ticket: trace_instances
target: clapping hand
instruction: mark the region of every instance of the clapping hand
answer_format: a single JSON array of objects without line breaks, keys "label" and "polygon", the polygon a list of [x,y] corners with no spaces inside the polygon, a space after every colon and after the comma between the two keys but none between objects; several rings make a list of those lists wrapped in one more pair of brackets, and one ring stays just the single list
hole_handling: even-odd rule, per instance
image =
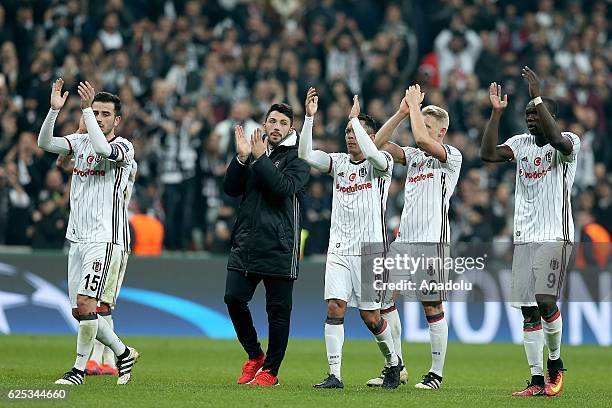
[{"label": "clapping hand", "polygon": [[349,119],[355,118],[359,116],[360,112],[360,107],[359,100],[357,95],[354,95],[353,100],[353,104],[349,115]]},{"label": "clapping hand", "polygon": [[51,109],[56,110],[60,110],[64,105],[70,92],[66,91],[62,94],[62,87],[64,83],[63,78],[59,78],[53,83],[50,101]]},{"label": "clapping hand", "polygon": [[306,116],[313,117],[317,111],[318,107],[318,96],[317,96],[315,88],[311,87],[308,90],[306,98],[305,107]]},{"label": "clapping hand", "polygon": [[251,152],[251,146],[247,140],[246,140],[243,127],[238,124],[235,128],[235,143],[236,151],[238,155],[238,159],[243,163],[246,163]]},{"label": "clapping hand", "polygon": [[263,133],[260,128],[256,128],[251,136],[251,151],[253,156],[256,160],[266,153],[267,146],[263,139]]},{"label": "clapping hand", "polygon": [[496,82],[492,82],[489,89],[490,99],[491,103],[494,110],[502,110],[506,108],[508,104],[508,97],[506,93],[502,99],[502,89],[500,84],[499,86]]}]

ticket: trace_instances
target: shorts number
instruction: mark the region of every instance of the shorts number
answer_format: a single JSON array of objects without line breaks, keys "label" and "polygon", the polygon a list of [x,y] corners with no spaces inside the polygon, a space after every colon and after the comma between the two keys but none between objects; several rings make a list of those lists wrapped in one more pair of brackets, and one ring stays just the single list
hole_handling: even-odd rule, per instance
[{"label": "shorts number", "polygon": [[552,288],[555,286],[556,280],[556,274],[551,272],[551,273],[548,274],[548,279],[547,277],[548,282],[547,286],[548,288]]},{"label": "shorts number", "polygon": [[435,280],[430,280],[427,285],[430,289],[429,290],[426,288],[422,289],[423,296],[424,295],[437,295],[438,293],[438,291],[436,289],[437,281]]},{"label": "shorts number", "polygon": [[85,288],[91,290],[91,291],[95,291],[99,288],[98,287],[100,280],[100,276],[98,275],[93,275],[93,278],[90,273],[85,278],[86,281]]}]

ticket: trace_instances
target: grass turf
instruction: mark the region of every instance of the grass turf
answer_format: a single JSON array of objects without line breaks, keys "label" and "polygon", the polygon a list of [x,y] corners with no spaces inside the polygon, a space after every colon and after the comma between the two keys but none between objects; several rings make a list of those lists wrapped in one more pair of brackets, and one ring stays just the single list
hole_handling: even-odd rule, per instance
[{"label": "grass turf", "polygon": [[[245,357],[237,341],[218,341],[201,338],[133,337],[126,340],[140,351],[142,356],[134,370],[132,382],[128,386],[116,387],[114,377],[88,377],[84,386],[69,388],[67,401],[52,406],[173,407],[192,406],[251,407],[323,407],[400,406],[486,406],[490,408],[500,406],[610,406],[612,391],[609,380],[612,363],[610,349],[593,346],[563,347],[563,358],[568,369],[564,391],[558,397],[519,398],[510,396],[510,392],[523,388],[529,373],[522,346],[509,344],[475,345],[451,343],[448,348],[443,387],[437,391],[416,390],[413,386],[430,367],[429,344],[404,344],[404,354],[410,382],[393,391],[366,387],[364,381],[380,373],[383,361],[374,341],[346,341],[343,354],[343,372],[344,390],[313,390],[312,385],[324,378],[327,369],[324,340],[290,340],[288,351],[279,376],[281,385],[270,389],[234,385]],[[12,336],[0,336],[0,388],[5,396],[8,389],[59,388],[52,383],[73,363],[75,338],[64,336]],[[40,406],[41,402],[22,401],[8,404],[6,399],[0,401],[0,406]]]}]

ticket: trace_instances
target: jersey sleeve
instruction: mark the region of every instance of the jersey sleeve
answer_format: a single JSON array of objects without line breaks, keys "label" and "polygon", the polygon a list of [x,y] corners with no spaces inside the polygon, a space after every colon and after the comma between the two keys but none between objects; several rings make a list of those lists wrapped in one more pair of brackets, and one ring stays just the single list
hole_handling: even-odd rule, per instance
[{"label": "jersey sleeve", "polygon": [[329,153],[330,159],[330,166],[327,173],[333,176],[335,175],[338,164],[340,164],[344,156],[342,153]]},{"label": "jersey sleeve", "polygon": [[569,155],[565,155],[560,152],[558,157],[561,162],[572,162],[576,161],[578,153],[579,152],[581,143],[579,138],[576,134],[569,132],[562,132],[562,136],[571,140],[572,144],[572,151]]},{"label": "jersey sleeve", "polygon": [[510,147],[516,160],[517,157],[520,156],[520,151],[519,153],[521,143],[524,136],[525,135],[515,135],[510,138],[503,143],[503,145]]},{"label": "jersey sleeve", "polygon": [[111,149],[111,153],[107,159],[118,163],[124,165],[130,165],[134,159],[134,149],[132,144],[128,141],[124,139],[110,142]]},{"label": "jersey sleeve", "polygon": [[461,167],[462,161],[462,156],[459,150],[452,146],[445,144],[443,146],[447,153],[447,157],[446,162],[441,162],[442,167],[453,172],[459,172]]},{"label": "jersey sleeve", "polygon": [[86,137],[86,134],[74,133],[76,134],[65,135],[67,136],[62,136],[68,143],[70,150],[71,151],[65,155],[67,156],[74,156],[80,152],[82,142],[81,144],[83,138]]},{"label": "jersey sleeve", "polygon": [[385,170],[377,170],[374,166],[374,170],[377,174],[385,176],[391,176],[392,174],[394,161],[392,156],[391,155],[391,154],[386,151],[381,151],[385,157],[385,158],[387,162],[387,166]]},{"label": "jersey sleeve", "polygon": [[409,166],[411,162],[419,153],[419,149],[413,147],[405,146],[400,148],[404,151],[406,166]]}]

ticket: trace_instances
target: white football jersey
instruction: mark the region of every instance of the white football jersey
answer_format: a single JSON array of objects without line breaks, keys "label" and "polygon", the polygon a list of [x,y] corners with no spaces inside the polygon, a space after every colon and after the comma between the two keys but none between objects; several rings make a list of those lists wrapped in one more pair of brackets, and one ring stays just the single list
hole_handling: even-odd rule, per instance
[{"label": "white football jersey", "polygon": [[580,140],[577,135],[570,132],[562,132],[563,136],[568,138],[572,141],[573,147],[571,154],[566,156],[549,144],[541,147],[537,146],[535,136],[528,134],[515,135],[503,143],[512,149],[517,164],[515,193],[514,242],[520,243],[560,241],[574,241],[574,228],[570,196],[576,170],[578,153],[580,149]]},{"label": "white football jersey", "polygon": [[[130,173],[127,186],[125,193],[125,204],[124,209],[125,213],[124,215],[126,220],[129,220],[128,209],[132,194],[136,176],[137,170],[137,162],[133,158]],[[129,224],[128,226],[127,237],[128,239],[126,244],[125,242],[125,249],[127,252],[131,252],[131,235],[129,229]]]},{"label": "white football jersey", "polygon": [[386,152],[382,152],[387,159],[388,165],[386,171],[377,170],[367,159],[357,162],[351,161],[350,155],[343,153],[331,153],[330,173],[333,177],[333,194],[330,237],[328,249],[328,253],[333,253],[341,255],[362,255],[361,243],[379,244],[367,247],[363,254],[377,252],[382,248],[380,244],[387,246],[385,215],[387,197],[392,175],[393,161],[391,155]]},{"label": "white football jersey", "polygon": [[411,147],[402,147],[405,153],[407,172],[405,186],[405,198],[396,242],[423,243],[448,243],[450,239],[450,226],[448,216],[449,202],[457,183],[462,162],[462,156],[458,149],[447,144],[443,145],[447,152],[447,161],[443,162],[427,154],[420,149]]},{"label": "white football jersey", "polygon": [[129,247],[129,230],[127,212],[130,176],[135,169],[133,165],[134,150],[132,145],[126,138],[116,137],[109,143],[118,153],[118,160],[105,159],[96,154],[91,144],[88,134],[74,134],[65,137],[68,141],[75,161],[72,175],[70,195],[70,214],[66,237],[69,241],[78,242],[109,242],[123,246],[127,251]]}]

